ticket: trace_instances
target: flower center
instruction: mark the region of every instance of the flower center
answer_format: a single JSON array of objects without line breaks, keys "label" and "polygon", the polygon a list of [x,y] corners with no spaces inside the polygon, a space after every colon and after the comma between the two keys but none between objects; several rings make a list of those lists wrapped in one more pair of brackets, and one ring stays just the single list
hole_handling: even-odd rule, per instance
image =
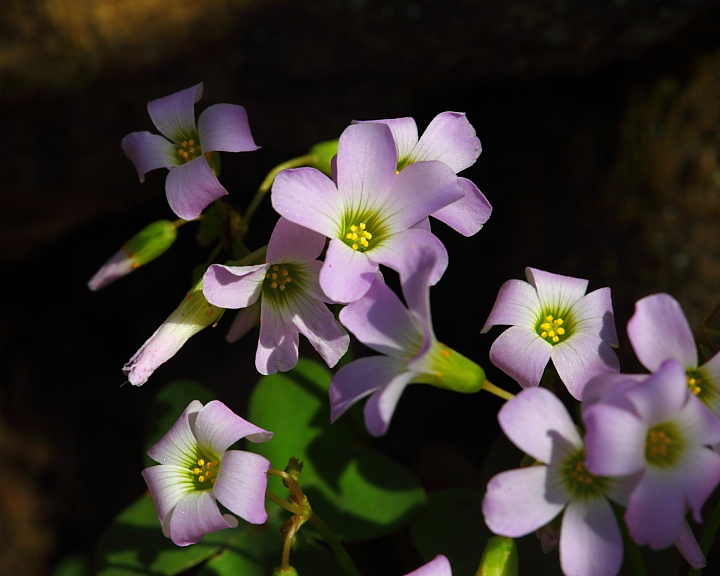
[{"label": "flower center", "polygon": [[645,443],[645,457],[647,462],[652,465],[666,468],[674,466],[678,460],[682,452],[685,445],[685,439],[676,425],[672,422],[665,422],[652,427],[648,431]]},{"label": "flower center", "polygon": [[198,489],[207,489],[212,488],[219,472],[219,460],[206,460],[203,458],[197,458],[196,465],[192,469],[197,490]]},{"label": "flower center", "polygon": [[374,235],[368,230],[365,222],[361,222],[359,223],[350,225],[344,237],[344,242],[354,250],[363,252],[370,248],[370,242]]},{"label": "flower center", "polygon": [[277,290],[281,292],[285,291],[286,285],[292,282],[292,278],[289,271],[286,267],[281,267],[277,265],[273,265],[267,272],[265,277],[266,279],[265,286],[272,290]]},{"label": "flower center", "polygon": [[541,338],[554,345],[564,340],[569,335],[566,330],[567,324],[565,319],[560,315],[548,314],[542,317],[541,317],[536,326],[536,331]]},{"label": "flower center", "polygon": [[597,476],[589,472],[585,464],[586,455],[584,449],[580,448],[575,452],[568,456],[561,466],[561,475],[567,488],[575,498],[586,499],[602,495],[607,490],[609,478],[601,476]]},{"label": "flower center", "polygon": [[699,396],[703,389],[702,386],[703,382],[701,376],[697,371],[693,370],[688,370],[686,374],[687,385],[689,389],[694,395]]},{"label": "flower center", "polygon": [[181,160],[185,162],[188,162],[193,159],[200,156],[202,154],[202,150],[200,144],[196,143],[194,139],[184,140],[180,143],[180,147],[177,149],[177,153]]},{"label": "flower center", "polygon": [[296,291],[302,288],[304,275],[302,268],[296,264],[284,263],[270,265],[266,273],[263,285],[263,296],[277,302],[283,302]]}]

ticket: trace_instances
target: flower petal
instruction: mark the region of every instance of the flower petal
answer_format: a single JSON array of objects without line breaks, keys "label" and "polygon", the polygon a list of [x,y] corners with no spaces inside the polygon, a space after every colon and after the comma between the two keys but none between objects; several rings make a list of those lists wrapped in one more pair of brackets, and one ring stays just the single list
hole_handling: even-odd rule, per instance
[{"label": "flower petal", "polygon": [[141,183],[145,181],[145,174],[153,169],[164,168],[170,169],[181,163],[174,145],[162,136],[144,131],[142,132],[134,132],[124,137],[121,144],[124,152],[135,166]]},{"label": "flower petal", "polygon": [[342,241],[333,237],[329,242],[324,262],[319,277],[321,288],[332,301],[346,303],[355,301],[364,296],[372,284],[378,271],[378,264],[364,253],[353,250]]},{"label": "flower petal", "polygon": [[623,551],[622,538],[619,527],[608,501],[604,497],[588,500],[570,501],[563,516],[559,552],[563,574],[582,576],[616,576],[622,563]]},{"label": "flower petal", "polygon": [[551,273],[528,267],[526,269],[526,276],[529,283],[536,287],[539,299],[543,308],[557,309],[559,311],[564,311],[570,309],[576,302],[582,298],[586,291],[588,283],[586,280]]},{"label": "flower petal", "polygon": [[267,514],[265,508],[265,494],[267,486],[267,472],[271,466],[270,462],[262,456],[244,451],[231,450],[225,453],[221,463],[219,473],[213,488],[213,492],[218,501],[231,511],[252,524],[263,524],[267,519]]},{"label": "flower petal", "polygon": [[553,457],[561,457],[583,446],[575,425],[562,402],[548,390],[543,388],[531,388],[522,391],[511,400],[503,405],[498,414],[498,420],[503,431],[514,444],[523,451],[542,463],[550,463]]},{"label": "flower petal", "polygon": [[147,468],[142,471],[142,475],[148,487],[161,524],[166,517],[183,497],[195,489],[189,477],[189,467],[169,464],[164,464]]},{"label": "flower petal", "polygon": [[262,291],[262,287],[269,264],[264,264],[252,266],[229,266],[214,264],[208,268],[203,277],[203,293],[208,302],[217,306],[230,309],[243,308],[251,305],[258,300]]},{"label": "flower petal", "polygon": [[406,575],[407,576],[452,576],[452,569],[449,561],[444,555],[437,555],[434,559],[417,569]]},{"label": "flower petal", "polygon": [[201,147],[204,153],[215,151],[237,152],[252,151],[259,148],[253,140],[250,129],[246,110],[242,106],[230,104],[215,104],[204,110],[198,118],[198,129]]},{"label": "flower petal", "polygon": [[332,238],[337,236],[341,233],[340,228],[344,211],[343,198],[331,179],[318,170],[311,168],[284,169],[277,175],[272,186],[271,197],[272,206],[280,215],[295,223]]},{"label": "flower petal", "polygon": [[187,163],[177,166],[170,171],[166,180],[166,195],[170,207],[177,216],[186,220],[193,220],[212,202],[228,193],[213,173],[205,157],[200,156]]},{"label": "flower petal", "polygon": [[386,433],[400,397],[405,388],[416,375],[415,373],[407,371],[399,374],[389,382],[380,388],[373,394],[369,398],[364,407],[364,419],[368,432],[375,437],[380,437]]},{"label": "flower petal", "polygon": [[700,569],[706,566],[706,560],[698,543],[686,519],[681,528],[679,537],[674,544],[680,553],[691,566],[696,569]]},{"label": "flower petal", "polygon": [[225,458],[221,455],[233,444],[242,438],[246,437],[253,442],[264,442],[272,439],[273,433],[258,427],[237,415],[222,402],[215,400],[205,405],[197,416],[194,427],[195,434],[201,447],[222,458],[222,466]]},{"label": "flower petal", "polygon": [[497,367],[514,379],[524,388],[538,386],[552,351],[552,345],[540,338],[538,334],[533,331],[521,326],[511,326],[494,341],[491,347],[489,355],[490,361]]},{"label": "flower petal", "polygon": [[222,529],[238,527],[237,519],[229,515],[221,515],[212,490],[201,490],[186,494],[178,503],[171,513],[169,518],[164,519],[168,524],[170,538],[177,546],[185,546],[199,542],[206,534]]},{"label": "flower petal", "polygon": [[293,324],[285,307],[276,305],[267,298],[262,298],[261,303],[261,316],[260,333],[256,355],[256,369],[263,375],[273,374],[279,371],[284,372],[290,370],[296,366],[298,361],[299,333]]},{"label": "flower petal", "polygon": [[432,213],[433,217],[443,222],[464,236],[469,237],[480,231],[491,215],[492,207],[489,202],[473,182],[465,178],[458,178],[458,183],[465,193],[464,197]]},{"label": "flower petal", "polygon": [[259,300],[245,308],[239,309],[226,335],[226,340],[231,343],[236,341],[246,334],[260,322],[261,305]]},{"label": "flower petal", "polygon": [[490,313],[480,333],[486,333],[492,326],[499,325],[522,326],[533,331],[541,313],[541,305],[535,288],[528,283],[520,280],[512,279],[506,281],[501,287]]},{"label": "flower petal", "polygon": [[560,513],[567,503],[569,496],[560,482],[551,482],[547,466],[532,466],[500,473],[489,481],[482,505],[485,522],[493,533],[514,538],[523,536],[532,532],[550,522]]},{"label": "flower petal", "polygon": [[648,428],[634,413],[610,404],[599,403],[583,409],[583,418],[587,431],[585,438],[586,456],[586,466],[593,474],[607,476],[620,476],[632,474],[641,471],[645,465],[645,442]]},{"label": "flower petal", "polygon": [[152,101],[148,103],[147,108],[152,121],[163,136],[176,143],[180,143],[184,140],[196,138],[197,134],[194,111],[194,104],[202,98],[203,84],[200,83],[192,87]]},{"label": "flower petal", "polygon": [[678,465],[679,483],[686,496],[687,502],[693,514],[694,518],[698,523],[702,523],[702,507],[720,482],[720,454],[708,448],[702,447],[696,447],[692,450],[688,450],[684,463]]},{"label": "flower petal", "polygon": [[279,263],[292,262],[305,263],[313,261],[319,257],[325,245],[326,236],[294,223],[285,218],[281,217],[276,224],[268,244],[267,255],[267,262],[274,264]]},{"label": "flower petal", "polygon": [[413,118],[408,117],[402,118],[367,121],[353,121],[354,124],[359,124],[371,122],[386,124],[391,130],[395,142],[398,155],[398,164],[409,158],[410,155],[418,141],[418,132],[416,124]]},{"label": "flower petal", "polygon": [[292,321],[300,333],[306,337],[314,348],[320,355],[330,368],[334,367],[346,352],[349,346],[350,339],[347,333],[338,322],[333,314],[324,303],[313,298],[297,298],[291,307],[293,312]]},{"label": "flower petal", "polygon": [[193,400],[186,408],[170,429],[155,445],[148,450],[148,456],[160,464],[171,464],[181,466],[192,463],[197,453],[198,443],[192,428],[198,413],[202,410],[203,404],[197,400]]},{"label": "flower petal", "polygon": [[636,301],[635,312],[629,321],[627,327],[628,336],[639,361],[650,371],[658,370],[663,361],[672,358],[678,361],[686,370],[697,368],[698,360],[694,338],[688,322],[678,302],[669,294],[654,294]]},{"label": "flower petal", "polygon": [[582,398],[584,388],[588,381],[594,377],[607,373],[619,373],[619,362],[615,353],[609,345],[600,338],[590,334],[576,333],[566,340],[554,346],[551,352],[551,358],[558,374],[572,396],[578,400]]},{"label": "flower petal", "polygon": [[690,393],[688,388],[684,369],[677,361],[672,359],[664,361],[661,366],[642,383],[629,389],[625,395],[642,419],[646,426],[650,427],[666,420],[674,418],[680,411],[687,401]]},{"label": "flower petal", "polygon": [[116,280],[127,275],[137,268],[138,264],[136,260],[130,255],[127,249],[122,248],[105,263],[93,276],[88,282],[89,290],[96,291],[110,284]]},{"label": "flower petal", "polygon": [[573,320],[574,331],[591,334],[599,337],[610,345],[616,347],[618,342],[614,319],[610,288],[605,287],[594,291],[584,296],[573,305],[570,314]]},{"label": "flower petal", "polygon": [[438,160],[449,166],[456,174],[474,164],[481,153],[481,145],[474,128],[468,121],[464,113],[452,112],[444,112],[437,115],[429,124],[421,137],[412,154],[413,161]]}]

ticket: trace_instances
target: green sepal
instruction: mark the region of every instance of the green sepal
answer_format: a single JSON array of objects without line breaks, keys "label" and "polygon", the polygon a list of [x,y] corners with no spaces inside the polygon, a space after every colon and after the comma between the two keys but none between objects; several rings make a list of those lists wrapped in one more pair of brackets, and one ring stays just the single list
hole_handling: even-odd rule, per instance
[{"label": "green sepal", "polygon": [[518,555],[514,539],[502,536],[494,536],[489,539],[484,551],[476,576],[518,576]]},{"label": "green sepal", "polygon": [[168,220],[160,220],[150,224],[130,239],[122,248],[134,262],[134,267],[138,267],[148,263],[161,255],[170,248],[177,238],[177,229],[176,225]]},{"label": "green sepal", "polygon": [[441,343],[435,342],[423,363],[427,365],[421,375],[412,381],[429,384],[437,387],[461,393],[474,393],[479,391],[486,379],[484,371],[480,366],[463,355]]},{"label": "green sepal", "polygon": [[331,162],[333,158],[337,153],[339,140],[333,140],[321,142],[313,146],[310,150],[310,152],[315,158],[311,165],[331,177]]}]

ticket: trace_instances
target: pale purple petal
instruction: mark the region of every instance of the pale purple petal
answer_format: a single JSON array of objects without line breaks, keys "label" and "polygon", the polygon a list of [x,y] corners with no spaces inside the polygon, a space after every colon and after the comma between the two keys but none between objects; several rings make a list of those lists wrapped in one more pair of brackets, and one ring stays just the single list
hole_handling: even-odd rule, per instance
[{"label": "pale purple petal", "polygon": [[400,162],[408,158],[418,141],[418,132],[416,124],[413,118],[409,117],[402,118],[367,121],[353,121],[354,124],[359,124],[371,122],[386,124],[391,130],[395,142],[398,155],[398,161]]},{"label": "pale purple petal", "polygon": [[514,379],[524,388],[538,386],[552,351],[552,345],[541,338],[533,331],[521,326],[512,326],[501,334],[492,344],[489,355],[490,361],[497,367]]},{"label": "pale purple petal", "polygon": [[444,555],[437,555],[435,558],[426,564],[406,575],[407,576],[452,576],[452,569],[449,561]]},{"label": "pale purple petal", "polygon": [[684,433],[688,438],[692,438],[697,445],[715,445],[720,443],[720,419],[693,394],[688,394],[687,401],[682,410],[677,416],[676,420],[680,426],[684,429]]},{"label": "pale purple petal", "polygon": [[705,567],[706,560],[698,543],[687,521],[684,521],[680,531],[680,535],[674,544],[678,550],[692,568],[699,569]]},{"label": "pale purple petal", "polygon": [[430,123],[421,137],[412,154],[413,161],[432,160],[438,160],[444,163],[457,173],[473,165],[481,153],[481,145],[474,129],[467,119],[465,113],[449,112],[443,112],[435,117]]},{"label": "pale purple petal", "polygon": [[666,360],[660,367],[644,381],[642,385],[638,385],[629,390],[625,396],[631,403],[645,424],[649,427],[669,419],[673,419],[686,403],[690,394],[684,369],[676,360]]},{"label": "pale purple petal", "polygon": [[275,225],[268,246],[266,259],[270,263],[280,263],[291,262],[304,263],[314,261],[321,253],[325,245],[325,236],[300,225],[296,224],[285,218],[281,217]]},{"label": "pale purple petal", "polygon": [[230,104],[215,104],[204,110],[198,118],[198,128],[200,143],[204,153],[215,151],[237,152],[252,151],[259,148],[254,141],[250,129],[246,111],[242,106]]},{"label": "pale purple petal", "polygon": [[585,438],[586,454],[586,467],[595,475],[615,476],[628,475],[641,471],[645,465],[645,442],[648,428],[635,414],[613,405],[601,403],[590,406],[582,412],[587,431]]},{"label": "pale purple petal", "polygon": [[342,193],[346,206],[359,207],[382,204],[390,193],[395,179],[397,163],[397,152],[392,133],[386,125],[377,123],[364,123],[348,126],[342,133],[339,140],[337,158],[337,187]]},{"label": "pale purple petal", "polygon": [[378,278],[363,298],[349,304],[340,311],[339,318],[343,325],[364,344],[373,350],[389,356],[411,358],[422,342],[422,332],[408,311],[395,293]]},{"label": "pale purple petal", "polygon": [[665,548],[677,540],[681,532],[686,506],[685,499],[675,474],[669,474],[664,470],[652,467],[648,467],[637,485],[629,497],[625,518],[631,536],[639,545],[647,545],[655,549]]},{"label": "pale purple petal", "polygon": [[492,326],[501,325],[519,326],[534,330],[539,320],[541,312],[541,305],[536,291],[533,286],[521,280],[512,279],[506,281],[501,287],[489,316],[480,333],[486,333]]},{"label": "pale purple petal", "polygon": [[[628,374],[606,373],[592,378],[584,387],[582,395],[583,409],[601,400],[604,402],[612,402],[614,397],[620,399],[626,390],[637,383],[646,379],[649,374]],[[623,402],[623,406],[628,406],[627,402]]]},{"label": "pale purple petal", "polygon": [[277,306],[268,298],[262,298],[261,303],[261,317],[260,332],[256,356],[256,368],[261,374],[265,375],[288,371],[295,367],[298,361],[299,333],[288,317],[284,307]]},{"label": "pale purple petal", "polygon": [[622,563],[623,545],[620,530],[610,505],[604,497],[585,501],[570,501],[563,516],[559,549],[562,574],[582,576],[616,576]]},{"label": "pale purple petal", "polygon": [[181,164],[175,145],[162,136],[145,131],[141,132],[134,132],[124,137],[122,141],[122,148],[127,157],[134,163],[141,183],[145,181],[145,174],[153,169],[164,168],[170,169]]},{"label": "pale purple petal", "polygon": [[89,290],[96,291],[110,284],[116,280],[130,273],[137,267],[137,263],[129,254],[127,250],[123,248],[107,261],[93,276],[88,282]]},{"label": "pale purple petal", "polygon": [[387,198],[383,199],[379,196],[373,195],[371,200],[364,200],[365,203],[381,207],[383,220],[391,234],[395,232],[409,228],[422,219],[453,202],[463,198],[464,192],[455,175],[445,164],[435,161],[410,164],[394,178],[394,183]]},{"label": "pale purple petal", "polygon": [[562,402],[548,390],[543,388],[533,388],[522,391],[511,400],[503,405],[498,414],[498,420],[503,431],[516,446],[540,462],[550,463],[552,459],[563,459],[570,453],[582,447],[582,442],[576,427]]},{"label": "pale purple petal", "polygon": [[177,166],[170,171],[166,180],[166,195],[170,207],[177,216],[186,220],[193,220],[212,202],[228,193],[213,173],[205,157],[200,156],[184,164]]},{"label": "pale purple petal", "polygon": [[492,207],[489,202],[473,182],[465,178],[458,178],[458,182],[465,193],[464,197],[432,213],[433,217],[443,222],[464,236],[469,237],[480,231],[491,215]]},{"label": "pale purple petal", "polygon": [[442,242],[430,232],[417,228],[412,228],[398,233],[370,252],[370,257],[376,262],[397,271],[401,275],[407,275],[409,270],[406,258],[408,250],[427,250],[433,252],[435,256],[434,265],[430,273],[428,281],[430,285],[435,285],[442,277],[448,265],[448,253]]},{"label": "pale purple petal", "polygon": [[222,465],[225,461],[222,455],[232,444],[245,437],[254,442],[262,442],[270,440],[274,434],[258,427],[237,415],[222,402],[215,400],[205,405],[197,416],[194,429],[199,445],[216,456],[222,458]]},{"label": "pale purple petal", "polygon": [[423,318],[426,324],[431,325],[431,315],[429,297],[429,290],[438,259],[447,257],[447,253],[443,245],[438,241],[438,245],[430,244],[426,245],[415,243],[411,243],[407,245],[399,274],[404,298],[409,310],[413,310]]},{"label": "pale purple petal", "polygon": [[164,464],[147,468],[142,471],[142,475],[147,485],[153,500],[159,519],[161,523],[183,497],[194,490],[193,482],[189,477],[189,467],[185,465]]},{"label": "pale purple petal", "polygon": [[193,432],[193,426],[198,414],[203,409],[203,404],[197,400],[192,400],[180,416],[164,436],[152,447],[148,451],[148,456],[160,464],[171,464],[182,466],[195,458],[198,446],[197,440]]},{"label": "pale purple petal", "polygon": [[385,356],[374,356],[357,359],[340,368],[333,377],[329,389],[329,395],[331,406],[331,422],[335,421],[348,409],[359,400],[385,385],[404,372],[405,368],[403,363],[393,358]]},{"label": "pale purple petal", "polygon": [[176,143],[195,138],[197,133],[194,111],[194,104],[202,98],[203,84],[200,83],[192,87],[152,101],[148,103],[147,108],[152,121],[162,135]]},{"label": "pale purple petal", "polygon": [[261,307],[259,300],[246,308],[240,309],[233,320],[226,336],[226,340],[231,343],[236,341],[246,334],[250,330],[256,326],[260,321]]},{"label": "pale purple petal", "polygon": [[220,513],[212,490],[202,490],[189,493],[179,501],[170,514],[169,521],[169,531],[171,540],[178,546],[185,546],[199,542],[207,534],[222,529],[238,527],[237,519],[230,515],[224,515]]},{"label": "pale purple petal", "polygon": [[587,288],[588,281],[581,279],[556,274],[528,267],[526,270],[526,276],[529,283],[536,287],[539,299],[543,308],[547,308],[556,309],[561,312],[570,309],[570,307],[583,297]]},{"label": "pale purple petal", "polygon": [[600,338],[590,334],[576,333],[564,341],[552,347],[551,358],[559,376],[573,397],[578,400],[582,398],[585,385],[592,378],[607,373],[618,373],[620,368],[618,358],[610,346]]},{"label": "pale purple petal", "polygon": [[720,482],[720,454],[707,448],[698,446],[693,449],[689,449],[684,462],[678,465],[678,476],[677,481],[685,495],[689,506],[696,522],[702,523],[702,508],[708,498]]},{"label": "pale purple petal", "polygon": [[208,302],[219,307],[234,309],[247,307],[257,301],[261,294],[264,280],[269,264],[264,264],[252,266],[229,266],[214,264],[208,268],[203,277],[203,293]]},{"label": "pale purple petal", "polygon": [[628,337],[639,360],[650,371],[656,371],[664,361],[671,358],[676,360],[686,369],[697,369],[698,359],[694,338],[688,322],[678,302],[668,294],[654,294],[636,301],[635,312],[629,321],[627,327]]},{"label": "pale purple petal", "polygon": [[291,305],[293,312],[292,321],[300,333],[306,337],[314,348],[320,355],[330,368],[334,367],[346,352],[349,346],[350,339],[347,333],[340,325],[333,314],[323,302],[312,298],[297,298]]},{"label": "pale purple petal", "polygon": [[606,287],[594,291],[581,298],[572,308],[570,313],[573,321],[573,331],[596,335],[612,346],[617,347],[618,341],[614,319],[610,288]]},{"label": "pale purple petal", "polygon": [[372,394],[366,403],[364,409],[364,419],[368,432],[375,437],[380,437],[386,433],[400,397],[406,387],[416,375],[414,372],[402,372],[389,382]]},{"label": "pale purple petal", "polygon": [[326,254],[324,264],[321,270],[319,279],[321,288],[332,301],[346,303],[355,301],[362,297],[368,290],[372,284],[378,271],[378,264],[363,253],[353,250],[342,241],[336,238],[332,238],[329,243]]},{"label": "pale purple petal", "polygon": [[267,514],[265,508],[265,495],[267,484],[267,472],[271,466],[270,462],[260,455],[244,451],[231,450],[225,453],[221,463],[220,470],[213,488],[213,492],[218,501],[231,511],[252,524],[263,524],[267,519]]},{"label": "pale purple petal", "polygon": [[341,233],[340,227],[344,213],[343,197],[338,190],[332,180],[318,170],[311,168],[298,168],[281,171],[276,177],[272,186],[271,199],[273,208],[282,216],[295,223],[320,233],[328,237],[338,237]]},{"label": "pale purple petal", "polygon": [[495,476],[489,481],[482,505],[486,525],[493,533],[514,538],[523,536],[532,532],[550,522],[562,511],[569,499],[569,495],[560,481],[551,481],[547,466],[530,466],[528,467],[504,472]]}]

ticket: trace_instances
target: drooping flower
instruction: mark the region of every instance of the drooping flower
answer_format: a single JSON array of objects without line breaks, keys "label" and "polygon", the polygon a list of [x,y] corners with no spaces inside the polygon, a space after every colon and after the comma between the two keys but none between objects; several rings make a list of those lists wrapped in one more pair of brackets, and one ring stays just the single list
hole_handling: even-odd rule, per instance
[{"label": "drooping flower", "polygon": [[401,277],[402,288],[408,308],[406,308],[396,294],[378,277],[363,298],[348,305],[340,311],[340,320],[361,342],[382,355],[361,358],[345,365],[335,374],[330,384],[331,420],[334,421],[356,402],[365,397],[370,396],[364,407],[364,417],[368,431],[375,436],[381,436],[386,432],[398,401],[405,387],[412,382],[425,383],[455,391],[469,393],[479,391],[484,381],[484,373],[480,367],[457,352],[437,341],[432,326],[429,302],[429,286],[437,255],[427,248],[412,247],[407,250]]},{"label": "drooping flower", "polygon": [[564,574],[582,576],[614,576],[621,566],[623,551],[621,534],[608,498],[614,499],[618,488],[612,479],[590,473],[586,466],[585,447],[576,427],[563,404],[549,390],[542,388],[531,388],[521,392],[502,407],[498,415],[500,426],[511,441],[523,451],[537,460],[538,464],[498,474],[489,481],[483,503],[483,512],[487,526],[496,534],[516,538],[530,533],[544,526],[561,514],[559,546],[561,568]]},{"label": "drooping flower", "polygon": [[[299,333],[306,337],[330,367],[334,366],[347,350],[349,343],[349,336],[324,303],[326,299],[317,281],[322,263],[316,260],[324,247],[325,237],[280,217],[268,245],[266,263],[252,266],[225,266],[216,264],[209,267],[203,279],[204,293],[208,301],[223,308],[247,308],[252,321],[257,318],[257,306],[252,306],[260,299],[260,334],[256,356],[256,368],[262,374],[272,374],[278,371],[288,371],[296,366],[298,359]],[[243,322],[244,331],[249,327],[249,322]]]},{"label": "drooping flower", "polygon": [[160,465],[145,468],[142,473],[154,502],[164,535],[181,547],[199,542],[205,534],[239,525],[236,517],[220,512],[218,502],[233,513],[253,524],[264,523],[267,518],[264,503],[270,461],[259,455],[241,450],[227,450],[230,446],[242,438],[255,442],[263,442],[272,438],[272,433],[264,430],[236,415],[223,402],[213,401],[205,405],[196,400],[191,402],[180,417],[163,438],[148,451],[148,455]]},{"label": "drooping flower", "polygon": [[142,183],[147,172],[159,168],[168,168],[169,172],[166,181],[166,195],[170,207],[180,218],[191,220],[197,217],[205,207],[220,197],[228,194],[217,178],[216,173],[219,166],[218,151],[231,152],[253,151],[258,148],[251,135],[246,112],[242,106],[230,104],[214,104],[201,113],[196,124],[193,105],[202,97],[203,83],[192,87],[148,103],[147,107],[152,122],[163,136],[144,131],[131,133],[122,140],[122,148],[135,166]]},{"label": "drooping flower", "polygon": [[670,295],[662,293],[648,296],[637,301],[635,311],[627,326],[628,337],[639,360],[651,372],[657,370],[664,361],[671,358],[677,360],[685,370],[688,386],[693,393],[718,416],[720,416],[720,353],[716,354],[703,365],[698,368],[698,355],[692,331],[679,303]]},{"label": "drooping flower", "polygon": [[224,310],[211,304],[205,299],[202,289],[202,280],[189,291],[181,303],[122,368],[123,372],[131,384],[138,386],[143,385],[157,368],[175,355],[187,341],[191,337],[206,327],[216,323],[222,316]]},{"label": "drooping flower", "polygon": [[434,559],[405,576],[452,576],[452,570],[448,559],[443,555],[437,555]]},{"label": "drooping flower", "polygon": [[492,363],[514,379],[524,388],[538,385],[548,361],[551,359],[560,377],[572,395],[578,399],[582,398],[583,389],[588,380],[603,373],[619,371],[619,363],[611,346],[617,347],[618,342],[614,324],[610,288],[602,288],[585,295],[588,281],[546,272],[528,267],[526,271],[527,282],[516,280],[507,280],[500,289],[495,303],[481,332],[485,334],[493,325],[511,325],[492,344],[489,357]]},{"label": "drooping flower", "polygon": [[337,302],[351,302],[362,297],[373,283],[380,263],[399,271],[407,246],[426,245],[438,252],[444,252],[444,257],[438,260],[432,278],[433,283],[438,281],[447,265],[447,255],[440,241],[429,231],[413,227],[432,213],[462,197],[463,193],[455,175],[447,165],[439,161],[417,162],[397,173],[397,152],[391,130],[384,124],[368,123],[348,126],[340,137],[336,162],[336,177],[335,182],[314,168],[287,169],[278,174],[272,187],[272,204],[276,211],[287,219],[331,238],[320,274],[320,285],[329,298]]},{"label": "drooping flower", "polygon": [[659,548],[669,546],[681,538],[685,515],[690,509],[696,521],[700,521],[702,505],[720,481],[720,455],[709,447],[720,442],[720,420],[688,389],[685,370],[677,360],[670,359],[663,362],[655,372],[639,382],[634,378],[606,390],[604,394],[595,394],[593,381],[588,387],[596,401],[583,409],[583,416],[586,426],[587,467],[592,473],[615,477],[636,476],[636,482],[628,497],[625,518],[630,534],[637,543]]},{"label": "drooping flower", "polygon": [[[430,122],[422,136],[418,139],[418,130],[414,119],[410,117],[371,121],[388,125],[393,133],[398,152],[398,171],[415,162],[433,160],[441,161],[447,165],[457,174],[473,165],[481,153],[481,145],[473,127],[468,121],[464,113],[452,112],[444,112],[439,114]],[[432,213],[432,215],[465,236],[472,236],[478,232],[491,215],[492,207],[486,198],[472,181],[459,176],[458,181],[465,194],[462,198]]]}]

